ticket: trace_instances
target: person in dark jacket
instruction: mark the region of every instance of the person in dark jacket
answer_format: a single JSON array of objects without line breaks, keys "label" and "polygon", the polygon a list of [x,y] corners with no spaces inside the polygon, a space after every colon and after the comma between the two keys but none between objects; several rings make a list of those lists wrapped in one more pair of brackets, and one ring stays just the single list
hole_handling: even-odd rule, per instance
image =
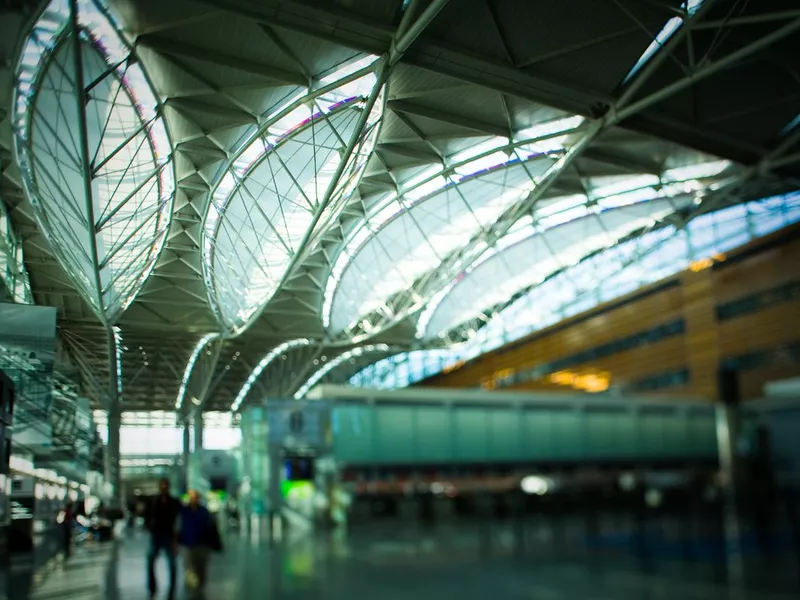
[{"label": "person in dark jacket", "polygon": [[57,521],[59,525],[61,534],[63,551],[65,560],[71,556],[72,536],[72,529],[75,516],[72,502],[68,502],[60,512],[57,517]]},{"label": "person in dark jacket", "polygon": [[212,549],[211,545],[215,544],[216,526],[213,517],[206,507],[202,506],[199,493],[195,490],[190,490],[188,505],[182,509],[180,521],[180,543],[185,549],[185,566],[186,588],[197,597],[201,597],[205,586],[207,569],[210,553]]},{"label": "person in dark jacket", "polygon": [[178,521],[182,508],[181,502],[170,495],[170,482],[165,478],[159,481],[159,495],[151,501],[147,509],[145,522],[150,534],[150,545],[148,553],[148,589],[151,598],[155,598],[157,591],[157,582],[155,574],[155,563],[162,550],[166,555],[168,563],[170,581],[168,598],[172,600],[175,596],[176,584],[176,564],[178,533]]}]

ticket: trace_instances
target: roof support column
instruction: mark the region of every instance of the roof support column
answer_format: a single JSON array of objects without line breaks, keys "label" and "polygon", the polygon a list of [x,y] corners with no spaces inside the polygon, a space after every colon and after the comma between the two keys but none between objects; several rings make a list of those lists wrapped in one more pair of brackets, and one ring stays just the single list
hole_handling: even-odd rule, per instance
[{"label": "roof support column", "polygon": [[106,482],[110,487],[110,494],[108,499],[110,506],[116,508],[122,505],[122,499],[120,457],[121,411],[120,401],[116,400],[109,403],[107,414],[107,444],[105,450],[105,458],[104,473]]},{"label": "roof support column", "polygon": [[105,477],[112,490],[110,500],[112,507],[123,506],[120,461],[120,444],[122,408],[121,403],[121,383],[117,376],[120,368],[116,334],[114,330],[108,328],[108,352],[109,372],[107,412],[108,432],[106,452]]},{"label": "roof support column", "polygon": [[189,467],[187,489],[199,489],[202,478],[202,461],[204,424],[202,411],[197,411],[191,420],[186,422],[186,428],[192,427],[193,433],[193,442],[188,462]]},{"label": "roof support column", "polygon": [[187,493],[189,488],[188,484],[189,480],[189,473],[191,458],[191,424],[187,421],[182,421],[182,444],[181,467],[179,490],[181,494]]}]

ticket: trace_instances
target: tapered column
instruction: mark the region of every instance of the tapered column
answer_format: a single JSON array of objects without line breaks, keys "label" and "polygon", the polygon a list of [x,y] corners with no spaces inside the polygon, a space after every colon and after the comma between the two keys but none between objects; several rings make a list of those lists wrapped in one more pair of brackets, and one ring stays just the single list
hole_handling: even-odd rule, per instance
[{"label": "tapered column", "polygon": [[190,472],[188,486],[189,488],[198,489],[201,487],[202,473],[201,464],[202,466],[203,444],[203,416],[201,411],[194,415],[191,425],[193,433],[193,441],[191,451],[191,456],[189,461],[190,467]]},{"label": "tapered column", "polygon": [[122,493],[120,461],[121,408],[117,395],[111,400],[107,414],[107,442],[105,456],[105,479],[110,488],[110,495],[108,499],[109,505],[113,507],[118,507],[122,505]]},{"label": "tapered column", "polygon": [[184,421],[183,425],[182,464],[181,472],[180,491],[182,494],[187,492],[189,488],[190,470],[190,464],[192,459],[191,436],[191,426],[188,422]]}]

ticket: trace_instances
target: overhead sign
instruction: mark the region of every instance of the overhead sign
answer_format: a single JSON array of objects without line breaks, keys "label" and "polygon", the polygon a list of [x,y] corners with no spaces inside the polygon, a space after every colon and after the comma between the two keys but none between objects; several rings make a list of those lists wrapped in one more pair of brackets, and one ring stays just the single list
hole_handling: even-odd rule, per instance
[{"label": "overhead sign", "polygon": [[268,438],[270,444],[289,447],[308,446],[319,446],[323,444],[325,439],[325,424],[327,420],[328,406],[321,403],[300,403],[296,401],[272,402],[267,404]]}]

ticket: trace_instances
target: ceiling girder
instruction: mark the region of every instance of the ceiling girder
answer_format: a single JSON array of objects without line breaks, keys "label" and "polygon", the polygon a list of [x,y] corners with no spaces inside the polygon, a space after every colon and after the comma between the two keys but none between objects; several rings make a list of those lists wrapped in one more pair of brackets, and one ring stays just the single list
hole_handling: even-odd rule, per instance
[{"label": "ceiling girder", "polygon": [[299,74],[244,58],[230,55],[224,53],[193,45],[151,35],[144,35],[136,38],[136,44],[145,46],[156,52],[175,55],[187,58],[196,59],[213,64],[257,75],[283,83],[301,86],[307,85],[307,79]]},{"label": "ceiling girder", "polygon": [[394,112],[399,113],[404,113],[444,122],[474,131],[499,137],[508,137],[508,128],[498,126],[476,119],[462,116],[437,109],[423,106],[411,102],[398,100],[392,100],[387,103],[387,107]]}]

